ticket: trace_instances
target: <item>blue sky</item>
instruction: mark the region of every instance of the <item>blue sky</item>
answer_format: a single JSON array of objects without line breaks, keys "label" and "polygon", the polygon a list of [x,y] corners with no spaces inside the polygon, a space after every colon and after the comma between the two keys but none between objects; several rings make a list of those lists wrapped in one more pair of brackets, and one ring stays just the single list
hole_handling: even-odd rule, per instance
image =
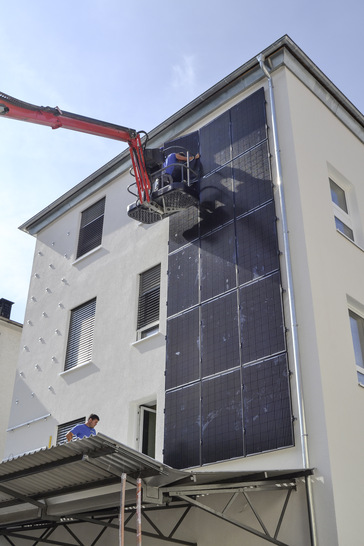
[{"label": "blue sky", "polygon": [[[161,122],[282,36],[287,33],[297,44],[354,104],[360,111],[364,113],[364,73],[362,69],[364,4],[358,0],[319,0],[302,2],[284,0],[252,2],[241,0],[186,0],[182,3],[166,0],[127,2],[123,0],[81,0],[73,1],[19,0],[11,3],[0,0],[2,18],[0,40],[1,92],[37,105],[56,106],[68,111],[137,129],[149,131]],[[23,323],[34,250],[35,239],[16,228],[118,154],[126,147],[122,143],[64,130],[53,131],[47,128],[0,118],[0,224],[1,234],[0,297],[14,301],[12,319]]]}]

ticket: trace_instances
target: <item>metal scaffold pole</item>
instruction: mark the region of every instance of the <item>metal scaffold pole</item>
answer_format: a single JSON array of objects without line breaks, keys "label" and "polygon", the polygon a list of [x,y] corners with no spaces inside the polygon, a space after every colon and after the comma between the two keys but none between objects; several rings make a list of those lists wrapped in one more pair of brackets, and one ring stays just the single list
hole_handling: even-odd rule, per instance
[{"label": "metal scaffold pole", "polygon": [[142,544],[141,520],[141,478],[137,478],[136,500],[136,528],[137,546],[141,546]]},{"label": "metal scaffold pole", "polygon": [[121,477],[121,485],[120,504],[119,525],[119,546],[124,546],[124,530],[125,508],[125,497],[126,479],[126,475],[124,472]]}]

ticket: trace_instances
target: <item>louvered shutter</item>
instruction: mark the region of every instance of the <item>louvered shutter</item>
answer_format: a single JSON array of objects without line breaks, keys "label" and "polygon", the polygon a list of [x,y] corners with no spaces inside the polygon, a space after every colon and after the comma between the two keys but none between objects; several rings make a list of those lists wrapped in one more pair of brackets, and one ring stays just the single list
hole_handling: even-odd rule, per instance
[{"label": "louvered shutter", "polygon": [[57,439],[57,444],[62,444],[66,442],[67,442],[66,435],[72,428],[78,424],[84,424],[85,422],[85,417],[83,417],[60,425],[58,426]]},{"label": "louvered shutter", "polygon": [[77,253],[77,258],[95,248],[101,244],[103,227],[105,202],[105,197],[84,211],[82,213],[79,237]]},{"label": "louvered shutter", "polygon": [[144,272],[140,276],[140,283],[139,296],[138,309],[137,328],[138,330],[150,324],[159,320],[160,292],[160,276],[161,266],[159,263],[158,265]]},{"label": "louvered shutter", "polygon": [[96,299],[94,299],[71,311],[71,317],[65,368],[67,370],[76,366],[90,361],[92,356],[93,335],[94,327],[94,322],[96,306]]}]

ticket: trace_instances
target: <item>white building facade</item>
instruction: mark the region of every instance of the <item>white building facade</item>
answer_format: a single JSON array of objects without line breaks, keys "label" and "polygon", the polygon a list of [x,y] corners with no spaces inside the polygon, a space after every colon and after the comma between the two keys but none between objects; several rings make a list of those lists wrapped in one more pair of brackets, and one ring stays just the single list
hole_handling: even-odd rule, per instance
[{"label": "white building facade", "polygon": [[[250,477],[250,488],[263,489],[253,510],[244,489],[210,497],[209,512],[194,506],[175,535],[166,543],[211,544],[266,544],[359,546],[364,542],[360,519],[364,480],[360,471],[364,441],[360,432],[364,401],[364,226],[364,118],[289,38],[285,36],[150,133],[148,148],[182,146],[201,156],[197,163],[199,204],[161,221],[146,225],[128,217],[126,210],[132,199],[126,188],[132,181],[127,153],[122,154],[21,226],[37,239],[22,340],[6,442],[4,468],[20,455],[47,448],[52,454],[70,426],[96,412],[100,417],[98,432],[173,468],[206,474],[212,489],[211,473]],[[255,477],[276,474],[289,477],[294,487],[281,522],[277,523],[284,500]],[[2,517],[0,500],[0,524],[4,535],[16,518],[9,515],[9,499]],[[97,544],[116,544],[116,530],[109,528]],[[85,524],[79,523],[80,536],[92,543]],[[158,544],[162,536],[145,537],[145,544]],[[29,543],[18,536],[16,544]],[[54,540],[68,541],[55,533]],[[281,480],[275,488],[288,486]]]},{"label": "white building facade", "polygon": [[0,300],[0,367],[2,380],[0,384],[0,395],[2,411],[2,420],[0,438],[0,456],[2,460],[4,454],[7,424],[9,419],[16,370],[20,348],[20,344],[22,332],[22,324],[11,319],[11,310],[13,303],[3,297]]}]

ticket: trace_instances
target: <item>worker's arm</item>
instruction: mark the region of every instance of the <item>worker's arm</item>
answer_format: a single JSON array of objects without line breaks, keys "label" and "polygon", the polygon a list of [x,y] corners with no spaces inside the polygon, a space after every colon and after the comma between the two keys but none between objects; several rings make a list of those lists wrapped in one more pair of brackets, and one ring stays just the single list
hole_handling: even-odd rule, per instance
[{"label": "worker's arm", "polygon": [[70,441],[71,441],[74,435],[73,434],[70,430],[66,435],[67,440]]},{"label": "worker's arm", "polygon": [[[187,157],[186,155],[177,153],[176,155],[176,159],[179,161],[187,161]],[[190,161],[194,161],[192,160],[197,159],[201,156],[198,154],[197,154],[194,156],[190,155],[189,158]]]}]

